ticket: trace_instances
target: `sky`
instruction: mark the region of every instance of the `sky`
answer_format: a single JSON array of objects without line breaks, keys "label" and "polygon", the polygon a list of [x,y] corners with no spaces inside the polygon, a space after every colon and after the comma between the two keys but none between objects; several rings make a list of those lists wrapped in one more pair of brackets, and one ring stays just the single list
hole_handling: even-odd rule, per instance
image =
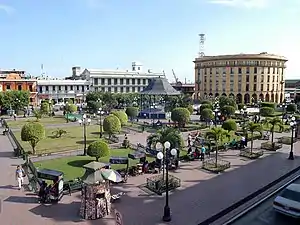
[{"label": "sky", "polygon": [[300,78],[298,70],[300,46],[300,13],[300,0],[148,0],[0,0],[0,69],[22,69],[35,76],[41,75],[41,63],[48,76],[55,77],[71,76],[71,66],[79,66],[83,68],[106,69],[130,69],[132,61],[142,62],[144,69],[151,69],[158,72],[164,70],[169,80],[173,82],[172,69],[180,80],[194,81],[194,66],[193,61],[199,51],[199,34],[203,32],[206,36],[205,45],[205,55],[249,53],[256,53],[265,52],[282,55],[288,58],[286,78],[291,79]]}]

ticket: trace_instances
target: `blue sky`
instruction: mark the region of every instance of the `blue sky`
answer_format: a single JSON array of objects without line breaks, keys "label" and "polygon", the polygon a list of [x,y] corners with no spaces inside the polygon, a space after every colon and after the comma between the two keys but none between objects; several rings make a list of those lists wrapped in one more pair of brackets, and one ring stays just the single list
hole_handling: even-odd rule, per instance
[{"label": "blue sky", "polygon": [[300,78],[297,68],[300,49],[300,14],[300,0],[147,0],[4,0],[0,0],[0,68],[4,69],[11,68],[23,69],[34,75],[39,75],[41,63],[49,76],[69,76],[71,72],[71,67],[76,65],[86,68],[100,68],[105,69],[130,68],[132,61],[139,61],[143,63],[145,68],[150,68],[156,71],[165,70],[169,79],[173,79],[171,70],[173,69],[179,78],[194,81],[193,59],[197,56],[198,48],[198,33],[206,33],[205,51],[206,55],[240,53],[253,53],[266,51],[271,53],[285,55],[289,60],[286,78]]}]

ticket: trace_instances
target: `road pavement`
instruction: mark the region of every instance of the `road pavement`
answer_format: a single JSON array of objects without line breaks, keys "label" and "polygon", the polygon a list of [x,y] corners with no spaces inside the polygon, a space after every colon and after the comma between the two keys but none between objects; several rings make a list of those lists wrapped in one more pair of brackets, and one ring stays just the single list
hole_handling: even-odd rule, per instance
[{"label": "road pavement", "polygon": [[[282,215],[274,211],[272,206],[273,200],[274,200],[276,196],[274,196],[269,199],[257,207],[252,210],[248,213],[238,220],[230,224],[233,225],[299,225],[300,221],[284,215]],[[300,184],[300,178],[293,183]]]}]

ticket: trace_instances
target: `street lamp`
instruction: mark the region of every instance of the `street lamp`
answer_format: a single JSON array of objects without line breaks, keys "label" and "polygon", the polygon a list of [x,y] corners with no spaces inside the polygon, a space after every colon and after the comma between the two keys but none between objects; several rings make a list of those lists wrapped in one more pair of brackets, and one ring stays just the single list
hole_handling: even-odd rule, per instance
[{"label": "street lamp", "polygon": [[290,125],[292,130],[291,137],[291,144],[290,151],[288,159],[290,160],[294,160],[293,148],[294,144],[294,139],[293,141],[294,137],[294,131],[296,127],[297,124],[296,119],[295,117],[292,117],[292,122],[291,120]]},{"label": "street lamp", "polygon": [[282,123],[284,120],[284,118],[286,114],[287,105],[284,103],[283,102],[280,106],[280,109],[281,107],[283,111],[282,118]]},{"label": "street lamp", "polygon": [[214,108],[215,118],[215,126],[217,126],[217,116],[220,116],[221,114],[219,111],[219,103],[217,100],[214,102],[214,106],[215,110]]},{"label": "street lamp", "polygon": [[102,108],[99,108],[98,113],[100,117],[99,125],[100,131],[100,137],[101,139],[103,134],[102,131],[102,115],[104,114],[104,110],[103,112]]},{"label": "street lamp", "polygon": [[157,157],[158,159],[163,161],[166,167],[166,180],[165,178],[166,186],[166,194],[164,210],[163,218],[162,218],[164,222],[169,222],[172,220],[171,215],[171,213],[169,205],[169,179],[168,181],[170,158],[172,155],[173,157],[177,155],[177,150],[175,149],[173,149],[169,151],[171,145],[170,142],[166,141],[164,144],[165,154],[163,152],[159,152],[157,153]]},{"label": "street lamp", "polygon": [[78,120],[78,121],[80,125],[83,124],[83,130],[84,146],[84,155],[87,155],[87,150],[86,143],[87,145],[86,141],[87,143],[86,136],[86,125],[91,123],[91,119],[87,118],[86,114],[83,114],[82,119]]},{"label": "street lamp", "polygon": [[246,125],[247,119],[249,119],[247,115],[248,111],[247,113],[247,106],[244,106],[243,109],[240,110],[240,113],[243,117],[243,134],[246,140],[246,144],[248,139],[248,134],[246,130]]}]

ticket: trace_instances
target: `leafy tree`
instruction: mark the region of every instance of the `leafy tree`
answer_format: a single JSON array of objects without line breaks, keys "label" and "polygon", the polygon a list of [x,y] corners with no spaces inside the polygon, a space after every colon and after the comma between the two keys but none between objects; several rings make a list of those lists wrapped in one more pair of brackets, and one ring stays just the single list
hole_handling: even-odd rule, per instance
[{"label": "leafy tree", "polygon": [[104,93],[103,93],[102,97],[102,101],[103,103],[109,111],[112,109],[114,109],[118,104],[118,103],[116,99],[116,95],[110,92],[106,92]]},{"label": "leafy tree", "polygon": [[225,130],[232,131],[236,131],[237,129],[237,125],[235,120],[230,119],[223,122],[225,123],[222,124],[222,128]]},{"label": "leafy tree", "polygon": [[52,135],[53,133],[56,138],[60,138],[64,135],[67,134],[67,131],[59,128],[58,129],[52,132]]},{"label": "leafy tree", "polygon": [[297,105],[295,104],[288,104],[286,109],[288,113],[289,112],[296,112],[297,110]]},{"label": "leafy tree", "polygon": [[127,107],[125,113],[126,111],[127,116],[130,117],[131,120],[136,117],[138,116],[138,108],[136,107]]},{"label": "leafy tree", "polygon": [[208,121],[209,121],[214,118],[213,111],[209,108],[205,108],[205,109],[201,111],[201,119],[205,120],[207,126]]},{"label": "leafy tree", "polygon": [[89,101],[88,103],[87,101],[87,106],[90,112],[97,113],[99,109],[99,108],[103,107],[102,106],[101,102],[97,101]]},{"label": "leafy tree", "polygon": [[191,115],[193,114],[194,110],[194,109],[192,105],[188,105],[187,108]]},{"label": "leafy tree", "polygon": [[190,112],[185,108],[176,108],[172,110],[171,117],[172,121],[176,122],[177,124],[178,122],[178,127],[180,128],[185,126],[185,124],[189,122],[190,118]]},{"label": "leafy tree", "polygon": [[48,101],[45,101],[41,103],[40,112],[44,115],[49,115],[50,111],[50,106]]},{"label": "leafy tree", "polygon": [[29,104],[30,93],[27,91],[8,91],[4,92],[1,92],[0,95],[0,104],[2,107],[2,109],[7,110],[11,109],[16,111],[16,112],[24,109],[25,106],[26,108]]},{"label": "leafy tree", "polygon": [[235,107],[234,107],[230,105],[226,105],[221,108],[221,113],[227,117],[230,117],[235,114]]},{"label": "leafy tree", "polygon": [[112,111],[111,114],[115,115],[120,121],[121,122],[121,126],[122,126],[126,125],[128,121],[128,117],[126,113],[123,111],[119,110],[117,111]]},{"label": "leafy tree", "polygon": [[246,105],[242,103],[239,103],[238,106],[238,110],[239,110],[243,109]]},{"label": "leafy tree", "polygon": [[24,125],[23,126],[21,130],[21,140],[23,141],[27,141],[31,145],[33,154],[36,154],[36,147],[39,142],[40,141],[45,138],[45,129],[43,125],[41,123],[37,122],[29,122]]},{"label": "leafy tree", "polygon": [[97,162],[100,159],[98,158],[102,158],[110,155],[110,151],[109,147],[107,143],[101,140],[91,143],[88,147],[87,152],[87,154],[91,157],[95,157]]},{"label": "leafy tree", "polygon": [[274,109],[270,107],[263,107],[261,108],[260,109],[260,114],[263,116],[269,116],[273,114],[274,114]]},{"label": "leafy tree", "polygon": [[157,132],[148,136],[147,139],[147,143],[152,147],[150,148],[155,148],[155,147],[158,142],[163,144],[164,143],[167,141],[169,141],[171,145],[170,148],[175,148],[179,150],[183,149],[184,147],[184,141],[181,134],[177,129],[171,128],[164,128],[162,129],[161,129]]},{"label": "leafy tree", "polygon": [[225,106],[231,106],[235,108],[236,108],[236,103],[234,99],[232,98],[230,98],[225,96],[221,96],[218,98],[219,106],[221,109]]},{"label": "leafy tree", "polygon": [[247,125],[247,129],[251,134],[251,145],[250,150],[252,154],[253,148],[253,138],[254,132],[261,132],[263,129],[261,125],[262,124],[256,123],[255,123],[251,121],[251,123],[250,121]]},{"label": "leafy tree", "polygon": [[218,127],[214,127],[207,131],[205,135],[207,139],[213,139],[215,142],[216,146],[215,163],[215,167],[218,167],[218,147],[219,145],[226,136],[228,136],[228,132],[223,129],[223,128]]},{"label": "leafy tree", "polygon": [[209,108],[207,109],[211,109],[214,107],[210,104],[202,104],[200,107],[200,115],[203,110]]},{"label": "leafy tree", "polygon": [[33,112],[34,116],[38,122],[41,118],[42,118],[43,114],[41,110],[34,110]]},{"label": "leafy tree", "polygon": [[282,122],[282,120],[277,117],[275,117],[273,118],[264,120],[263,123],[263,124],[267,125],[270,130],[271,134],[271,141],[273,145],[274,141],[274,133],[276,125],[278,128],[279,126],[279,131],[282,132],[284,128],[284,126]]},{"label": "leafy tree", "polygon": [[119,118],[112,114],[108,115],[103,121],[103,127],[104,131],[108,133],[109,134],[109,138],[111,138],[112,135],[120,132],[121,130],[121,123],[119,119]]},{"label": "leafy tree", "polygon": [[212,102],[208,100],[204,100],[200,102],[201,105],[206,104],[212,105]]},{"label": "leafy tree", "polygon": [[190,96],[182,94],[178,96],[166,96],[164,99],[165,103],[166,101],[166,106],[165,110],[169,112],[172,112],[172,110],[178,107],[185,108],[192,104],[192,100]]},{"label": "leafy tree", "polygon": [[65,111],[67,115],[66,116],[67,122],[69,122],[68,114],[70,114],[77,111],[77,106],[73,104],[67,103],[64,108],[65,108]]}]

